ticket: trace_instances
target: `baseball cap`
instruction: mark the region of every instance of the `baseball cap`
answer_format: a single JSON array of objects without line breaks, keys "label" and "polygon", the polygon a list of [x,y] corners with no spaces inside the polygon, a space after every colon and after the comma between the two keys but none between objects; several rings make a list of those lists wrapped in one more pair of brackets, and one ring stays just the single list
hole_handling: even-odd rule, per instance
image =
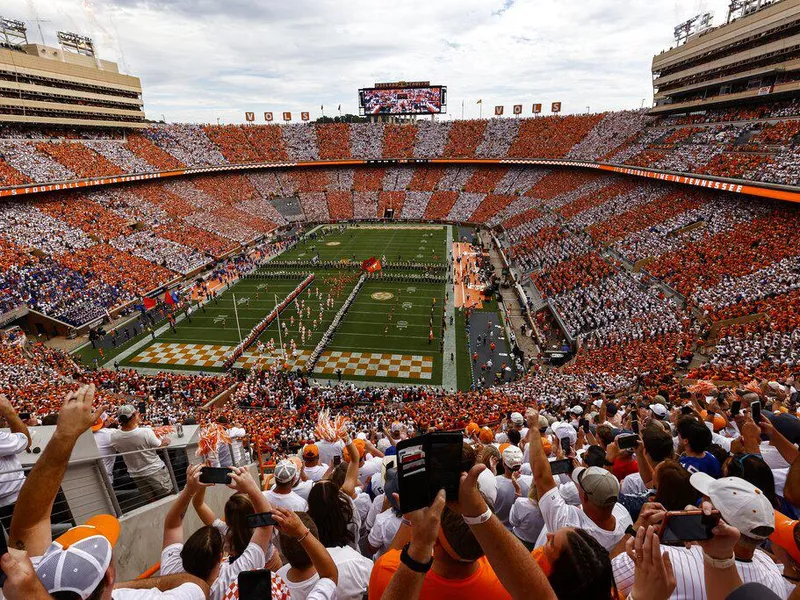
[{"label": "baseball cap", "polygon": [[552,425],[552,431],[560,441],[560,439],[568,438],[573,445],[577,440],[577,433],[574,427],[570,423],[564,422],[560,422]]},{"label": "baseball cap", "polygon": [[393,432],[397,432],[401,431],[401,425],[400,423],[395,421],[391,425],[391,431]]},{"label": "baseball cap", "polygon": [[308,444],[304,446],[302,452],[302,456],[307,459],[313,459],[319,457],[319,451],[317,445],[312,443],[313,444]]},{"label": "baseball cap", "polygon": [[667,408],[663,404],[657,403],[655,404],[650,404],[649,408],[657,418],[662,419],[666,418],[668,414]]},{"label": "baseball cap", "polygon": [[91,426],[91,430],[93,433],[98,431],[103,428],[105,422],[108,418],[108,414],[104,411],[98,418]]},{"label": "baseball cap", "polygon": [[504,450],[502,454],[503,464],[509,468],[520,467],[523,461],[523,452],[516,446],[510,446]]},{"label": "baseball cap", "polygon": [[[365,441],[360,439],[356,439],[352,441],[358,452],[360,457],[364,456],[366,448]],[[350,458],[349,452],[345,449],[342,454],[343,461],[349,462]]]},{"label": "baseball cap", "polygon": [[579,467],[574,470],[572,474],[572,479],[574,483],[582,489],[586,495],[588,500],[598,507],[604,507],[613,506],[617,501],[620,490],[620,484],[616,477],[610,472],[603,468],[597,467]]},{"label": "baseball cap", "polygon": [[487,427],[483,427],[480,431],[479,438],[482,443],[487,444],[494,440],[494,434],[491,429]]},{"label": "baseball cap", "polygon": [[512,412],[510,416],[510,419],[513,424],[518,425],[523,425],[524,423],[524,418],[522,414],[518,412]]},{"label": "baseball cap", "polygon": [[117,415],[119,419],[128,420],[133,417],[133,415],[137,413],[137,409],[132,405],[122,405],[118,410]]},{"label": "baseball cap", "polygon": [[64,591],[76,593],[84,600],[89,597],[102,580],[112,560],[112,551],[118,539],[120,528],[119,521],[113,516],[104,514],[92,517],[83,525],[72,528],[51,543],[36,568],[36,574],[49,594]]},{"label": "baseball cap", "polygon": [[277,482],[281,484],[294,481],[297,476],[298,472],[295,462],[285,459],[279,462],[275,468],[274,475]]},{"label": "baseball cap", "polygon": [[570,411],[574,414],[578,415],[582,415],[584,411],[582,407],[576,405],[571,408]]},{"label": "baseball cap", "polygon": [[775,522],[774,524],[775,528],[769,539],[775,544],[784,548],[795,561],[800,562],[800,548],[798,548],[797,539],[795,532],[800,521],[791,519],[782,513],[774,510]]},{"label": "baseball cap", "polygon": [[539,417],[539,421],[538,426],[539,430],[545,429],[549,427],[550,426],[550,422],[548,420],[544,415],[540,415]]},{"label": "baseball cap", "polygon": [[592,404],[593,406],[599,409],[602,408],[603,402],[603,400],[601,399],[597,399],[592,402]]},{"label": "baseball cap", "polygon": [[378,442],[376,447],[379,451],[383,452],[389,448],[392,444],[390,440],[387,438],[381,438]]},{"label": "baseball cap", "polygon": [[710,499],[714,507],[719,511],[722,518],[730,525],[738,529],[742,534],[754,539],[766,539],[775,531],[775,515],[771,504],[762,491],[752,484],[738,477],[730,477],[715,479],[707,474],[699,472],[691,475],[690,482],[695,489]]}]

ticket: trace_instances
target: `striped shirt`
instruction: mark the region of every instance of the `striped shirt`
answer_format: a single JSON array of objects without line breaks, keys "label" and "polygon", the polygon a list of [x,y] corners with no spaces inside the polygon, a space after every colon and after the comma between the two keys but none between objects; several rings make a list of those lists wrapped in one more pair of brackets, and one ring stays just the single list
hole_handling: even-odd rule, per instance
[{"label": "striped shirt", "polygon": [[[689,549],[662,545],[662,550],[668,552],[673,566],[677,584],[670,600],[703,600],[707,599],[704,575],[704,565],[702,549],[698,546],[693,546]],[[787,597],[780,569],[764,551],[756,549],[751,562],[736,560],[736,566],[743,583],[758,582],[768,587],[783,599]],[[612,559],[613,574],[619,591],[624,597],[629,594],[633,586],[635,565],[625,552]]]}]

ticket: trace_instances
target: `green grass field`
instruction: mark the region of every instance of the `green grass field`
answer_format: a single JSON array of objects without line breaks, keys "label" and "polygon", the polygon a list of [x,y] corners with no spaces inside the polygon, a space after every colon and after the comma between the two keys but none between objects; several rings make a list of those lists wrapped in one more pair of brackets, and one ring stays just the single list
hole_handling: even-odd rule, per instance
[{"label": "green grass field", "polygon": [[385,256],[388,262],[403,261],[436,262],[444,263],[448,255],[446,245],[446,227],[435,225],[364,225],[347,227],[341,233],[337,226],[328,226],[316,232],[317,238],[307,236],[294,247],[281,255],[280,260],[310,260],[317,254],[322,261],[354,260],[359,262],[374,256],[378,258]]},{"label": "green grass field", "polygon": [[[119,360],[123,366],[212,371],[222,371],[221,367],[200,366],[159,362],[154,357],[155,350],[165,344],[212,345],[224,353],[239,342],[233,300],[235,294],[242,337],[275,307],[275,294],[281,301],[298,285],[309,270],[315,272],[315,280],[297,299],[305,302],[301,317],[294,302],[281,313],[281,321],[289,329],[282,342],[294,341],[299,351],[309,352],[314,349],[359,278],[361,272],[356,268],[328,269],[303,266],[296,270],[296,277],[276,279],[247,278],[218,293],[218,298],[192,314],[190,323],[186,320],[178,321],[176,334],[167,328],[153,339],[137,337],[140,346]],[[345,374],[344,379],[437,385],[442,383],[443,358],[440,350],[442,313],[444,309],[445,284],[395,282],[375,278],[366,281],[326,350],[335,353],[342,352],[423,357],[433,364],[430,379],[400,378]],[[281,262],[309,260],[317,252],[323,261],[347,259],[361,261],[372,256],[385,257],[388,262],[399,260],[446,263],[449,241],[445,226],[383,226],[364,225],[349,227],[341,231],[335,225],[313,240],[304,241],[278,257]],[[275,320],[259,338],[266,345],[271,339],[278,346],[278,324]],[[268,264],[258,269],[261,274],[295,270],[284,266],[272,267]],[[301,321],[308,330],[304,340],[300,332]],[[332,374],[322,374],[317,370],[315,377],[332,378]],[[428,343],[432,319],[434,339]],[[327,302],[329,293],[333,299],[331,307]],[[392,274],[390,268],[383,271],[386,276]],[[247,353],[257,352],[254,344]]]}]

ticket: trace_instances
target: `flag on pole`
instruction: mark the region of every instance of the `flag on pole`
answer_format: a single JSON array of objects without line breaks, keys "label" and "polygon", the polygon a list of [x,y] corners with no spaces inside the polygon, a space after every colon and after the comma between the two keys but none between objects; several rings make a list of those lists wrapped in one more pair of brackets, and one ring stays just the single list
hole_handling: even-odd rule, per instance
[{"label": "flag on pole", "polygon": [[341,104],[338,105],[338,110],[341,111]]},{"label": "flag on pole", "polygon": [[169,291],[166,291],[163,299],[166,305],[173,305],[176,303],[175,300]]},{"label": "flag on pole", "polygon": [[320,108],[322,112],[323,109],[324,111],[324,107],[322,104]]},{"label": "flag on pole", "polygon": [[157,300],[154,298],[145,298],[147,297],[143,298],[142,303],[145,309],[149,310],[153,308],[157,305]]},{"label": "flag on pole", "polygon": [[482,99],[480,99],[475,103],[478,104],[482,104]]}]

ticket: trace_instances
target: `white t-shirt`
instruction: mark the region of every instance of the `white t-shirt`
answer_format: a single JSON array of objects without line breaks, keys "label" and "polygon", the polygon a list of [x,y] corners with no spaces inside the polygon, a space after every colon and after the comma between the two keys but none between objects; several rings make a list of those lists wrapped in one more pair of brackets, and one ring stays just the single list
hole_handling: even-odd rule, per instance
[{"label": "white t-shirt", "polygon": [[381,471],[383,463],[383,459],[379,457],[374,457],[376,458],[367,459],[364,464],[359,469],[358,479],[362,487],[366,487],[367,479],[376,473]]},{"label": "white t-shirt", "polygon": [[319,463],[318,465],[311,467],[306,466],[304,470],[306,475],[308,479],[314,482],[319,481],[328,470],[328,464]]},{"label": "white t-shirt", "polygon": [[384,494],[380,494],[373,499],[371,506],[365,521],[365,527],[367,531],[371,530],[375,522],[376,517],[382,511],[384,502],[385,496]]},{"label": "white t-shirt", "polygon": [[17,456],[27,448],[29,438],[20,432],[13,433],[6,431],[0,431],[0,479],[0,506],[7,506],[16,502],[25,478],[21,463]]},{"label": "white t-shirt", "polygon": [[385,553],[394,538],[402,523],[402,519],[396,515],[391,508],[377,515],[375,522],[368,535],[368,543],[374,548],[378,549],[373,558],[375,560]]},{"label": "white t-shirt", "polygon": [[322,440],[316,443],[319,452],[320,462],[328,465],[333,464],[334,458],[336,456],[343,456],[344,442],[340,440],[332,443],[325,440]]},{"label": "white t-shirt", "polygon": [[361,492],[357,488],[356,493],[356,497],[353,501],[355,507],[359,514],[359,519],[363,530],[369,513],[372,506],[372,501],[367,493]]},{"label": "white t-shirt", "polygon": [[[360,600],[366,591],[373,566],[373,561],[363,556],[348,546],[343,547],[335,547],[327,549],[338,569],[338,583],[336,587],[337,595],[340,600]],[[292,565],[286,564],[276,572],[282,578],[291,592],[291,600],[305,600],[319,580],[318,574],[314,574],[311,578],[301,582],[291,582],[287,574]]]},{"label": "white t-shirt", "polygon": [[[517,497],[511,480],[502,475],[496,475],[497,495],[495,500],[494,509],[495,514],[505,527],[510,529],[509,522],[509,515],[511,508]],[[525,495],[528,495],[526,490]]]},{"label": "white t-shirt", "polygon": [[205,593],[197,584],[188,582],[168,591],[161,591],[155,588],[151,589],[113,589],[112,594],[112,600],[205,600]]},{"label": "white t-shirt", "polygon": [[539,502],[539,507],[543,516],[544,524],[536,543],[536,547],[543,546],[546,542],[546,534],[550,531],[554,532],[563,527],[572,527],[582,529],[589,533],[605,548],[609,551],[622,538],[628,526],[633,524],[629,513],[621,504],[616,503],[613,509],[613,515],[616,521],[615,530],[609,531],[601,528],[591,520],[581,508],[567,504],[557,488],[553,488],[541,496]]},{"label": "white t-shirt", "polygon": [[304,512],[308,510],[308,501],[293,491],[287,494],[277,493],[271,489],[263,493],[271,505],[280,507],[291,511],[300,512]]},{"label": "white t-shirt", "polygon": [[143,427],[137,427],[131,431],[115,430],[111,437],[111,444],[117,453],[136,452],[123,457],[130,475],[143,477],[153,474],[166,467],[159,457],[155,450],[161,446],[161,441],[157,438],[152,429]]},{"label": "white t-shirt", "polygon": [[639,495],[647,493],[649,491],[646,487],[639,473],[632,473],[624,478],[621,483],[621,493],[627,495]]},{"label": "white t-shirt", "polygon": [[544,525],[544,520],[538,504],[535,500],[524,497],[519,497],[513,504],[509,514],[509,522],[511,529],[515,536],[524,541],[531,543],[535,543]]},{"label": "white t-shirt", "polygon": [[111,443],[112,436],[115,430],[106,428],[102,428],[92,434],[99,452],[102,457],[102,463],[110,479],[113,479],[113,468],[115,459],[112,455],[114,454],[114,449]]},{"label": "white t-shirt", "polygon": [[314,481],[309,480],[307,481],[301,481],[293,488],[293,492],[301,497],[307,501],[311,488],[313,487]]},{"label": "white t-shirt", "polygon": [[338,597],[337,592],[336,583],[331,580],[326,578],[318,581],[309,595],[307,596],[307,600],[337,600]]},{"label": "white t-shirt", "polygon": [[[675,573],[677,586],[671,597],[672,600],[703,600],[707,599],[704,574],[704,565],[702,551],[698,545],[687,548],[661,545],[662,552],[668,552]],[[782,598],[788,598],[779,567],[763,551],[756,549],[751,562],[736,561],[736,566],[743,583],[756,582],[763,584]],[[627,553],[623,552],[612,560],[612,568],[618,589],[623,596],[628,594],[633,586],[635,566]]]},{"label": "white t-shirt", "polygon": [[[226,560],[222,563],[218,577],[211,586],[210,600],[222,600],[232,583],[237,581],[240,572],[264,568],[266,561],[265,553],[259,545],[251,542],[242,554],[232,563]],[[161,565],[160,569],[161,575],[166,575],[185,572],[180,555],[183,546],[182,542],[170,545],[163,549],[161,556]]]}]

